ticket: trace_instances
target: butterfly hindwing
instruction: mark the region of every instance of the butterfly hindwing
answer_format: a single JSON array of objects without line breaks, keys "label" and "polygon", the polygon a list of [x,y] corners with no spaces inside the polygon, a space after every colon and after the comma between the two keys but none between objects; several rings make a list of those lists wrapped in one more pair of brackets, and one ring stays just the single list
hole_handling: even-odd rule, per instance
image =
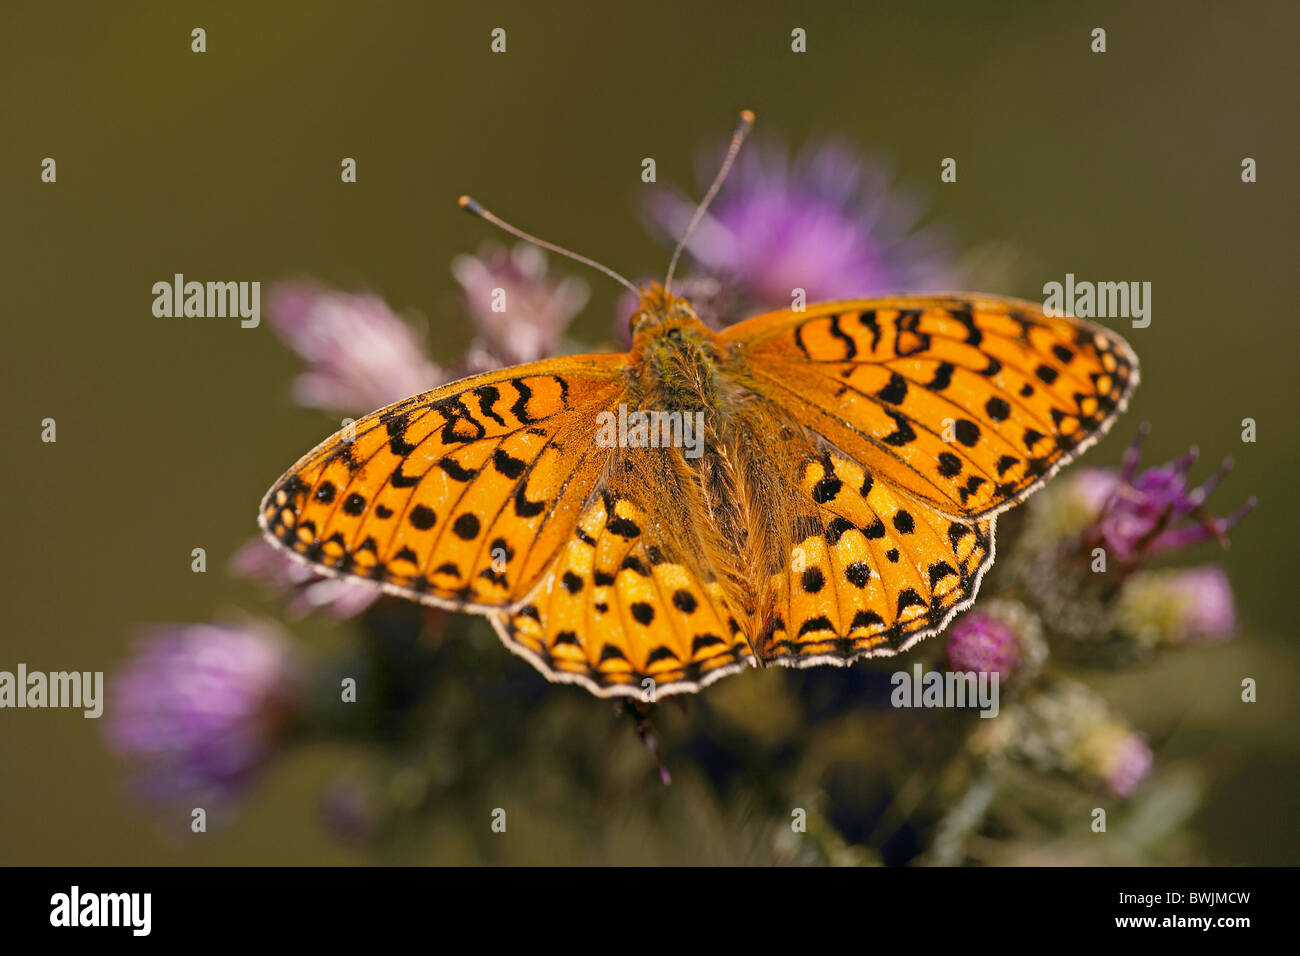
[{"label": "butterfly hindwing", "polygon": [[621,355],[594,355],[552,360],[469,378],[417,396],[369,415],[328,439],[298,462],[266,495],[259,518],[268,536],[324,573],[376,581],[388,591],[429,603],[466,609],[503,607],[522,600],[572,533],[578,512],[599,480],[608,451],[595,442],[597,414],[617,406],[623,387]]},{"label": "butterfly hindwing", "polygon": [[1078,319],[1046,316],[1038,305],[1018,300],[978,296],[918,296],[830,303],[811,307],[807,312],[770,313],[725,330],[721,338],[744,357],[750,386],[882,479],[945,514],[969,519],[994,515],[1022,499],[1107,430],[1126,403],[1138,379],[1137,359],[1117,334]]},{"label": "butterfly hindwing", "polygon": [[740,626],[729,613],[717,582],[703,582],[688,562],[655,538],[645,512],[628,499],[603,489],[592,498],[552,565],[520,608],[492,616],[501,639],[552,679],[580,683],[599,696],[626,695],[646,699],[695,690],[747,665],[752,653]]},{"label": "butterfly hindwing", "polygon": [[981,577],[993,561],[994,520],[968,521],[948,518],[910,499],[841,455],[827,451],[806,463],[801,490],[814,506],[796,537],[788,566],[772,580],[776,614],[769,633],[757,641],[762,659],[801,667],[816,663],[846,663],[859,657],[891,655],[942,629],[951,617],[974,599]]}]

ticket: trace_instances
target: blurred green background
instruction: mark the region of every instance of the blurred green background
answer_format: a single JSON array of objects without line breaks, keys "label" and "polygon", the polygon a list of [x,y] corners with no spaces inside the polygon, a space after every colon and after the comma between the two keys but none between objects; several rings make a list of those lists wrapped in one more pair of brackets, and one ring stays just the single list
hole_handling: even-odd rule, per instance
[{"label": "blurred green background", "polygon": [[[1127,419],[1086,460],[1112,464],[1140,420],[1151,420],[1150,463],[1198,443],[1209,461],[1233,454],[1239,464],[1216,499],[1225,511],[1253,492],[1261,501],[1222,556],[1206,545],[1192,559],[1224,561],[1236,586],[1243,629],[1235,643],[1181,654],[1109,682],[1105,693],[1140,728],[1165,732],[1160,760],[1196,760],[1210,784],[1194,823],[1209,861],[1228,863],[1297,862],[1297,677],[1294,479],[1300,428],[1295,412],[1297,195],[1297,6],[1293,3],[837,3],[492,4],[491,10],[420,3],[6,3],[0,14],[0,216],[4,282],[3,363],[6,529],[1,668],[111,670],[142,622],[201,620],[230,607],[273,610],[251,588],[224,575],[226,558],[254,532],[254,508],[271,480],[338,423],[290,403],[288,384],[298,365],[266,327],[245,331],[235,320],[154,318],[151,285],[172,275],[264,282],[301,275],[381,293],[395,308],[424,315],[439,357],[450,361],[470,338],[447,264],[492,232],[455,209],[455,196],[469,191],[513,221],[634,275],[659,273],[667,254],[639,223],[641,157],[656,157],[660,182],[694,187],[699,148],[728,134],[740,107],[756,110],[760,133],[796,145],[825,133],[894,158],[900,181],[923,195],[964,246],[1010,250],[1009,286],[983,290],[1040,299],[1042,283],[1065,276],[1153,282],[1153,324],[1125,332],[1143,360],[1143,383]],[[180,842],[124,792],[122,767],[102,746],[99,724],[70,711],[0,711],[0,863],[321,863],[359,859],[321,833],[314,809],[320,785],[358,755],[345,747],[307,747],[274,768],[234,825]],[[688,806],[690,768],[674,768],[686,783],[657,796],[658,826],[701,835],[691,846],[647,836],[614,805],[586,807],[595,845],[549,829],[527,793],[516,793],[510,862],[733,860],[719,826]],[[415,859],[470,863],[482,856],[463,828],[486,826],[483,818],[440,820]],[[572,332],[592,342],[607,339],[618,287],[592,274],[593,301]],[[655,786],[631,733],[611,738],[611,759],[637,763],[637,786]],[[606,721],[608,706],[567,687],[573,720]],[[347,634],[312,623],[297,632],[320,646]],[[1237,701],[1241,676],[1259,680],[1259,704]],[[939,161],[958,158],[958,184],[939,183]],[[342,157],[358,159],[358,184],[339,183]],[[508,30],[508,54],[489,53],[489,30]],[[190,573],[190,550],[207,548],[209,574]],[[789,52],[794,26],[808,30],[808,54]],[[1094,26],[1108,30],[1108,53],[1088,51]],[[1257,159],[1259,183],[1240,182],[1242,157]],[[58,184],[40,183],[40,161],[57,159]],[[58,420],[58,443],[40,443],[42,418]],[[1257,419],[1258,444],[1240,442],[1242,418]],[[207,53],[190,53],[190,30],[207,29]]]}]

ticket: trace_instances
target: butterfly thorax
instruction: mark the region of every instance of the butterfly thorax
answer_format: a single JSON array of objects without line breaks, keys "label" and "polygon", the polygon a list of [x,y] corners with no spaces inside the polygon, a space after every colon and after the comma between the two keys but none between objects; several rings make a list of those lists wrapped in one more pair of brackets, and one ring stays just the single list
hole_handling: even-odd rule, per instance
[{"label": "butterfly thorax", "polygon": [[641,292],[640,308],[631,319],[632,340],[631,363],[633,397],[642,409],[672,412],[716,412],[718,403],[718,367],[725,359],[725,350],[718,336],[700,321],[694,309],[686,299],[674,296],[656,282]]}]

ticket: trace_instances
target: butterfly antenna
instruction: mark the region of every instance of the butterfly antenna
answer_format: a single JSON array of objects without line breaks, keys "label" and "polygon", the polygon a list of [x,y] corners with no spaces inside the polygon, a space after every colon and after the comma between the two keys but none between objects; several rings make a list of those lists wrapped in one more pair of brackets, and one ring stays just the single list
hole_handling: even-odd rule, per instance
[{"label": "butterfly antenna", "polygon": [[687,243],[725,180],[733,165],[741,146],[753,125],[755,117],[751,110],[743,110],[740,115],[740,121],[731,139],[729,147],[721,167],[701,202],[697,207],[672,255],[664,284],[665,292],[670,291],[672,279],[679,259]]},{"label": "butterfly antenna", "polygon": [[639,296],[639,291],[630,281],[611,269],[589,258],[543,240],[525,232],[499,218],[469,196],[463,194],[458,201],[459,206],[468,212],[489,222],[509,233],[523,240],[586,265],[607,275]]}]

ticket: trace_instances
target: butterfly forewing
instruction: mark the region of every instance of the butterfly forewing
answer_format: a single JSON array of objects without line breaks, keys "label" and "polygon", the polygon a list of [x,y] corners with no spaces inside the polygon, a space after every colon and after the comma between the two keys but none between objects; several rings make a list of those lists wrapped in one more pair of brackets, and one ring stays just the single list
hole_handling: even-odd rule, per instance
[{"label": "butterfly forewing", "polygon": [[753,388],[878,477],[945,514],[969,519],[993,515],[1020,500],[1105,431],[1125,405],[1138,377],[1136,357],[1119,335],[1080,319],[1049,317],[1035,304],[1013,299],[944,296],[845,301],[757,317],[723,332],[723,340],[739,351]]},{"label": "butterfly forewing", "polygon": [[324,572],[378,581],[389,591],[427,602],[468,609],[507,606],[524,598],[571,534],[579,513],[599,480],[608,452],[594,441],[598,413],[617,406],[623,387],[624,356],[598,355],[558,359],[465,379],[377,411],[325,441],[296,464],[267,494],[259,517],[268,536]]},{"label": "butterfly forewing", "polygon": [[973,600],[981,577],[993,561],[993,519],[969,522],[945,517],[874,478],[857,463],[827,451],[805,465],[802,490],[818,509],[795,542],[788,568],[777,575],[773,583],[777,613],[769,634],[758,641],[763,659],[802,667],[815,663],[845,663],[862,656],[890,655],[943,628],[954,614]]}]

